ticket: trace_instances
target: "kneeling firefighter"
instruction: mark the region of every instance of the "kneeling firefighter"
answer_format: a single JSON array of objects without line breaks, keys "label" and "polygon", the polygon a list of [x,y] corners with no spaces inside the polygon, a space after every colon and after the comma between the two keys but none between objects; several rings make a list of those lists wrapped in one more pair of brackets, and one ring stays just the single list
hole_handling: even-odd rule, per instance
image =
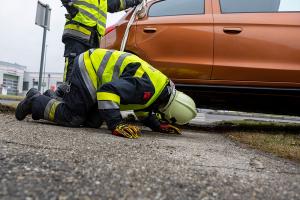
[{"label": "kneeling firefighter", "polygon": [[[140,129],[136,126],[127,124],[122,119],[120,110],[134,110],[136,115],[144,125],[155,131],[180,134],[180,129],[170,124],[185,124],[195,117],[197,113],[194,101],[188,96],[181,92],[176,90],[173,83],[162,73],[138,57],[132,54],[113,50],[99,49],[92,49],[75,58],[71,79],[70,80],[71,84],[70,91],[66,93],[62,101],[57,100],[41,94],[35,89],[32,88],[27,94],[25,99],[19,103],[16,112],[16,119],[23,120],[28,114],[32,114],[33,120],[44,119],[49,120],[65,126],[79,126],[91,121],[90,126],[99,128],[104,120],[114,135],[132,138],[136,138],[140,136]],[[91,116],[87,116],[92,110],[100,114],[100,118],[96,120]],[[162,123],[156,118],[156,113],[160,113],[162,117],[168,123]]]}]

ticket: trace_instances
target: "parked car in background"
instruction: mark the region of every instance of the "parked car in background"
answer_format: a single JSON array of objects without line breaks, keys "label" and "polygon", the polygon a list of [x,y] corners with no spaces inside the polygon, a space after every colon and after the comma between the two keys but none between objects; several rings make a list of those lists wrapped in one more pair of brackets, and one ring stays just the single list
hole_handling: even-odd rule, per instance
[{"label": "parked car in background", "polygon": [[[178,0],[155,0],[149,2],[131,26],[125,51],[133,53],[144,59],[171,78],[175,83],[177,88],[191,95],[195,100],[198,107],[203,108],[233,110],[282,114],[300,115],[300,2],[292,0]],[[107,29],[107,34],[101,39],[101,48],[119,49],[128,22],[134,10],[129,10],[123,18],[114,26]]]}]

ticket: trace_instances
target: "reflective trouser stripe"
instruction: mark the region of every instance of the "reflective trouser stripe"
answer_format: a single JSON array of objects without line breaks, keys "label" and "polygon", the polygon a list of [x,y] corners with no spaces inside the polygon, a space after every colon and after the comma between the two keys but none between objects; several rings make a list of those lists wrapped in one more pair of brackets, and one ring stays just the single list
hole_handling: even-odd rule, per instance
[{"label": "reflective trouser stripe", "polygon": [[66,81],[66,77],[68,69],[68,66],[69,60],[67,56],[65,59],[65,65],[64,70],[63,81],[65,82]]},{"label": "reflective trouser stripe", "polygon": [[78,59],[80,71],[85,84],[88,89],[89,92],[94,102],[96,102],[96,90],[94,86],[93,85],[92,81],[89,76],[87,71],[86,68],[84,61],[83,55],[82,53],[79,57],[79,61]]},{"label": "reflective trouser stripe", "polygon": [[104,17],[106,18],[107,16],[107,14],[105,13],[99,8],[92,4],[90,4],[85,1],[78,1],[74,4],[78,5],[82,5],[94,10],[98,13],[99,13]]},{"label": "reflective trouser stripe", "polygon": [[110,109],[119,109],[119,105],[116,103],[112,101],[98,101],[98,109],[103,109],[101,110]]},{"label": "reflective trouser stripe", "polygon": [[48,103],[44,111],[44,119],[52,121],[54,121],[55,114],[57,107],[61,102],[54,99],[51,99]]},{"label": "reflective trouser stripe", "polygon": [[120,96],[117,95],[112,93],[106,92],[98,92],[97,95],[97,100],[100,101],[112,101],[120,105]]}]

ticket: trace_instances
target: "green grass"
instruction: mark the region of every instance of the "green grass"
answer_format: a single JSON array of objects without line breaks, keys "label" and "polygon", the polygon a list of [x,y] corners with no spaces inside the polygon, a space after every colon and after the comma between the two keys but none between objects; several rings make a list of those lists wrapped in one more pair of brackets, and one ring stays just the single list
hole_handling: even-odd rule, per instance
[{"label": "green grass", "polygon": [[294,160],[300,162],[300,135],[291,134],[287,133],[276,134],[268,133],[259,133],[235,132],[237,133],[232,133],[228,134],[228,137],[232,140],[237,141],[241,143],[246,144],[253,148],[277,155],[277,156]]},{"label": "green grass", "polygon": [[248,145],[249,147],[277,155],[277,156],[293,160],[300,162],[300,124],[294,123],[272,122],[266,122],[251,120],[239,120],[235,121],[229,121],[219,122],[208,125],[202,125],[195,127],[190,127],[197,130],[202,130],[210,132],[224,133],[229,138],[234,141],[244,144]]},{"label": "green grass", "polygon": [[9,104],[5,104],[5,105],[0,103],[0,113],[14,113],[16,109],[17,105],[17,103],[13,103],[8,105]]}]

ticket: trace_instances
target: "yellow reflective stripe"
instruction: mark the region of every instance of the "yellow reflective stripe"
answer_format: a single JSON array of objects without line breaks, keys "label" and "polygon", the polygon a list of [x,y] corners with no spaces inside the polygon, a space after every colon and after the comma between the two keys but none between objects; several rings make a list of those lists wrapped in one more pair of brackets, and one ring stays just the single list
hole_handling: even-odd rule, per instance
[{"label": "yellow reflective stripe", "polygon": [[91,31],[90,31],[87,29],[81,26],[73,24],[67,24],[66,26],[65,24],[65,29],[70,29],[74,30],[79,31],[87,35],[91,35]]},{"label": "yellow reflective stripe", "polygon": [[140,61],[136,59],[135,55],[131,54],[127,56],[123,62],[123,63],[120,69],[120,74],[122,74],[125,69],[127,65],[133,62],[137,62]]},{"label": "yellow reflective stripe", "polygon": [[68,65],[69,61],[67,56],[65,59],[65,66],[64,70],[63,81],[65,82],[66,81],[66,77],[68,68]]},{"label": "yellow reflective stripe", "polygon": [[50,121],[54,121],[55,114],[57,107],[61,102],[57,101],[53,102],[53,106],[52,104],[49,114],[49,119]]},{"label": "yellow reflective stripe", "polygon": [[114,67],[118,59],[120,54],[119,55],[118,51],[113,51],[113,53],[109,59],[107,63],[103,72],[102,79],[102,84],[107,83],[112,81],[114,71]]},{"label": "yellow reflective stripe", "polygon": [[52,121],[54,121],[55,114],[57,107],[61,102],[58,101],[54,99],[51,99],[47,104],[44,111],[44,119]]},{"label": "yellow reflective stripe", "polygon": [[94,88],[98,88],[98,78],[94,68],[91,61],[89,56],[89,52],[88,51],[84,53],[84,60],[85,66],[89,76],[90,80],[91,80],[94,87]]},{"label": "yellow reflective stripe", "polygon": [[149,112],[141,111],[134,111],[134,113],[138,119],[142,120],[143,119],[149,116]]},{"label": "yellow reflective stripe", "polygon": [[120,96],[117,95],[112,93],[104,92],[98,92],[97,95],[97,100],[100,101],[112,101],[118,104],[120,104]]},{"label": "yellow reflective stripe", "polygon": [[125,0],[120,0],[120,6],[119,11],[126,9],[125,8]]},{"label": "yellow reflective stripe", "polygon": [[139,67],[136,72],[134,76],[135,77],[141,78],[145,72],[142,67]]}]

